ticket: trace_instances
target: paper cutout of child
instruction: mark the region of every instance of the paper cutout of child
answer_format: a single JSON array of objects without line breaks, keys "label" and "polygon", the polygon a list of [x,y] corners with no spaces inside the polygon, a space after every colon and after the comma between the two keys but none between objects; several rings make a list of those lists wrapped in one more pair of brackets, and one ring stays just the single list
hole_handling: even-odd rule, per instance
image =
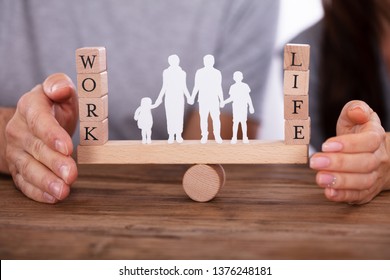
[{"label": "paper cutout of child", "polygon": [[151,139],[153,122],[152,109],[154,109],[158,107],[158,105],[154,104],[153,106],[151,98],[146,97],[141,99],[141,103],[140,105],[135,112],[134,116],[134,120],[138,121],[137,122],[138,128],[141,129],[142,139],[142,143],[145,144],[149,144],[151,143]]},{"label": "paper cutout of child", "polygon": [[229,98],[223,102],[223,106],[228,103],[232,102],[233,116],[233,136],[231,140],[231,144],[237,144],[237,139],[238,127],[241,122],[241,126],[243,137],[243,143],[250,143],[247,134],[247,116],[248,108],[249,106],[249,111],[252,115],[255,112],[250,95],[251,88],[247,84],[242,82],[243,78],[243,72],[237,71],[233,74],[233,78],[235,82],[230,88],[229,93]]}]

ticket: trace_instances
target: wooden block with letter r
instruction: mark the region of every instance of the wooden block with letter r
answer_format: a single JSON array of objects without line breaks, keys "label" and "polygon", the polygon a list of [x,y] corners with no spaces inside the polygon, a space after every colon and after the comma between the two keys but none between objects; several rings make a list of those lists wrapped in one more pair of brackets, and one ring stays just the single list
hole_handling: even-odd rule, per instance
[{"label": "wooden block with letter r", "polygon": [[100,98],[79,98],[79,115],[80,121],[85,122],[102,121],[108,117],[108,96],[106,95]]},{"label": "wooden block with letter r", "polygon": [[310,59],[310,45],[304,44],[287,44],[284,49],[284,70],[306,71],[309,69]]},{"label": "wooden block with letter r", "polygon": [[80,122],[80,145],[85,146],[97,146],[104,145],[108,140],[108,120],[106,117],[106,119],[102,121],[90,122]]},{"label": "wooden block with letter r", "polygon": [[310,141],[310,118],[309,118],[305,120],[285,120],[285,144],[290,145],[308,145]]},{"label": "wooden block with letter r", "polygon": [[78,74],[83,73],[100,73],[107,70],[106,61],[106,49],[103,47],[86,47],[84,48],[80,48],[76,50],[76,66]]}]

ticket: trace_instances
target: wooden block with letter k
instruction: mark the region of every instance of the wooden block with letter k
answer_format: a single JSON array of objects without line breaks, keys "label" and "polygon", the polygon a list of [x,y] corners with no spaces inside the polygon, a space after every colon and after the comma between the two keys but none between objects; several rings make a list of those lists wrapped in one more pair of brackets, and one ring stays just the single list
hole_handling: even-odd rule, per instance
[{"label": "wooden block with letter k", "polygon": [[77,87],[79,99],[80,125],[80,145],[104,145],[108,140],[108,99],[107,97],[108,89],[106,57],[106,49],[103,47],[88,47],[86,48],[80,48],[76,50]]}]

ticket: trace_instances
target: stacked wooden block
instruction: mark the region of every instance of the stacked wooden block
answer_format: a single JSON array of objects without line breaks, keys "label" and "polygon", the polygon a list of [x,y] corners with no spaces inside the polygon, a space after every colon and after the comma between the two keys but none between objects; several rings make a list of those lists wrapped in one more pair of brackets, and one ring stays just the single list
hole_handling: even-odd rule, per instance
[{"label": "stacked wooden block", "polygon": [[81,48],[76,50],[77,85],[79,100],[80,132],[80,145],[104,145],[108,140],[108,85],[106,61],[106,49],[103,47],[92,47],[90,48]]},{"label": "stacked wooden block", "polygon": [[302,44],[287,44],[284,49],[284,107],[285,129],[285,144],[292,145],[308,145],[310,141],[310,128],[309,105],[308,93],[309,87],[309,78],[310,46]]}]

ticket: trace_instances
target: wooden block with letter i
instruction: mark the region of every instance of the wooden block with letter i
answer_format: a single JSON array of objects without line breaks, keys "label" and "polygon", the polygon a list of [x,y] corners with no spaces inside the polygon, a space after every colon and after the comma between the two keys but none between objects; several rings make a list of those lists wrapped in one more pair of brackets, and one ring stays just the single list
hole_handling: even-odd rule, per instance
[{"label": "wooden block with letter i", "polygon": [[287,95],[308,95],[309,85],[309,78],[310,72],[309,70],[305,71],[285,70],[284,73],[284,94]]}]

